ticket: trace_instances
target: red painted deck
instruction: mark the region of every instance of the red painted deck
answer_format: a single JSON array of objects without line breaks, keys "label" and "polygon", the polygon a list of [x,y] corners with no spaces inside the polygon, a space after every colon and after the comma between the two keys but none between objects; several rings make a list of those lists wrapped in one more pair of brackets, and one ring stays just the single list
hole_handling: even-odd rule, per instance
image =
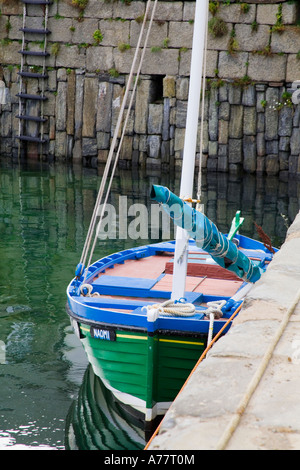
[{"label": "red painted deck", "polygon": [[[190,253],[189,258],[192,262],[188,263],[186,282],[186,291],[202,293],[206,295],[211,295],[232,296],[240,287],[243,281],[233,274],[215,264],[211,258],[209,263],[207,255],[202,255]],[[158,279],[162,274],[166,274],[150,290],[172,291],[173,265],[173,255],[160,255],[143,258],[136,260],[128,260],[123,264],[117,264],[112,268],[99,276],[116,276],[149,279]]]}]

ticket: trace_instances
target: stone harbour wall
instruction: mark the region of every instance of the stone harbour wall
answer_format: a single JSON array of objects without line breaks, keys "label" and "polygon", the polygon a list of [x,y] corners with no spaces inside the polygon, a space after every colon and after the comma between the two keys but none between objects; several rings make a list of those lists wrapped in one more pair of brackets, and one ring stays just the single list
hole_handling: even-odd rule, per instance
[{"label": "stone harbour wall", "polygon": [[[202,166],[208,170],[277,174],[281,172],[293,174],[300,173],[300,105],[293,99],[300,76],[300,34],[298,2],[270,0],[266,1],[250,0],[242,3],[228,0],[210,2],[206,64],[206,83]],[[27,79],[27,93],[36,93],[45,87],[44,113],[47,119],[44,132],[49,141],[44,146],[44,158],[67,159],[94,164],[106,161],[130,69],[146,4],[142,1],[87,0],[85,8],[81,10],[76,7],[77,0],[56,0],[49,8],[48,36],[47,80]],[[168,168],[181,167],[184,140],[195,1],[159,1],[132,109],[130,115],[120,156],[120,162],[127,167],[134,165]],[[0,154],[14,154],[18,146],[18,102],[21,38],[23,4],[18,0],[0,0],[0,75],[7,88],[7,103],[0,106]],[[28,5],[28,24],[33,28],[42,27],[44,18],[42,6]],[[30,50],[40,51],[43,44],[33,35],[28,37]],[[28,59],[32,70],[40,70],[42,60],[35,56]]]}]

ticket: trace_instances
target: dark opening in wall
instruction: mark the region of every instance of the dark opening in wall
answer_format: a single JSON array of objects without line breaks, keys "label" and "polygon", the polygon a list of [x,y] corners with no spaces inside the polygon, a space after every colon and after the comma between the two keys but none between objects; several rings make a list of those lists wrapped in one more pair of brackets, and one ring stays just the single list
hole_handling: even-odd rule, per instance
[{"label": "dark opening in wall", "polygon": [[161,103],[163,100],[163,76],[161,75],[153,75],[151,76],[153,87],[152,85],[151,103]]}]

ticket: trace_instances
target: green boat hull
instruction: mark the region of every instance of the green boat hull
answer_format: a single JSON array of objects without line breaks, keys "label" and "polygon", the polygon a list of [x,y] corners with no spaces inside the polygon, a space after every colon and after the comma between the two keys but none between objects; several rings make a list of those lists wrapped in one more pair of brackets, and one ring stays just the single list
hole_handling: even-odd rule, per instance
[{"label": "green boat hull", "polygon": [[137,413],[142,415],[145,421],[151,421],[158,416],[164,415],[181,388],[206,346],[207,334],[196,338],[185,334],[167,334],[163,332],[158,332],[152,336],[143,331],[132,331],[118,328],[115,332],[115,341],[110,341],[93,337],[90,325],[79,323],[80,337],[90,363],[95,373],[120,402]]}]

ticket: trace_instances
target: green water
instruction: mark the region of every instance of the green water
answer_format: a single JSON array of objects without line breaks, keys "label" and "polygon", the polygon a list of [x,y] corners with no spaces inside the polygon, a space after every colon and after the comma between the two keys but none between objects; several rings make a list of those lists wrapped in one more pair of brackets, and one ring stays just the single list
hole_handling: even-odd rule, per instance
[{"label": "green water", "polygon": [[[49,165],[32,162],[24,166],[17,165],[13,166],[7,161],[0,160],[0,449],[10,448],[35,447],[65,449],[65,434],[66,420],[69,410],[77,396],[87,365],[86,359],[81,346],[71,330],[65,310],[65,292],[80,257],[98,189],[101,171],[77,166],[72,167],[61,164]],[[215,222],[222,231],[227,231],[235,211],[240,209],[246,219],[241,233],[257,238],[253,221],[260,224],[278,247],[284,239],[287,227],[299,211],[299,183],[295,181],[280,181],[276,178],[258,179],[249,175],[242,178],[214,173],[203,176],[203,200],[207,216]],[[145,173],[119,169],[113,185],[111,202],[116,202],[118,195],[127,195],[130,201],[148,204],[149,189],[152,183],[168,185],[171,190],[178,191],[180,175],[162,174],[156,171]],[[104,240],[96,249],[95,258],[139,244],[147,243],[150,239],[136,240]]]}]

